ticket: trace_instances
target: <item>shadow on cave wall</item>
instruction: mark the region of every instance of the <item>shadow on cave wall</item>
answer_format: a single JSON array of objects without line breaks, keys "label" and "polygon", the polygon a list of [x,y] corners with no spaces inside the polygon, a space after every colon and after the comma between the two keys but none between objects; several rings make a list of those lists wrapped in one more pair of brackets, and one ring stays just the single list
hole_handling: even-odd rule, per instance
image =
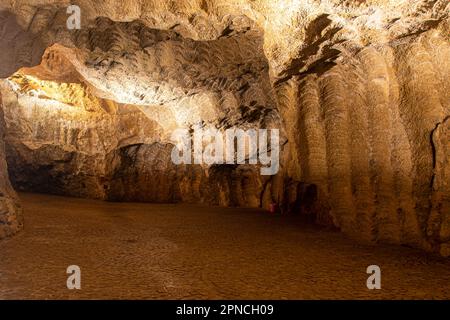
[{"label": "shadow on cave wall", "polygon": [[8,77],[22,67],[31,67],[39,64],[45,48],[39,36],[34,34],[20,26],[15,15],[8,11],[2,10],[0,14],[0,78],[4,78]]}]

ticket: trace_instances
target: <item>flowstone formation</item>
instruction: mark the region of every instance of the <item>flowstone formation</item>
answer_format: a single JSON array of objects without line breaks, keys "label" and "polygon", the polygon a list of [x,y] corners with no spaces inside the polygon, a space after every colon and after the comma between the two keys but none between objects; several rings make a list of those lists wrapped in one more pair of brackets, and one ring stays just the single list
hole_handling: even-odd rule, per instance
[{"label": "flowstone formation", "polygon": [[[1,55],[0,72],[6,127],[6,153],[11,180],[17,189],[121,201],[186,202],[235,206],[267,207],[276,202],[282,211],[306,214],[319,223],[337,227],[358,240],[404,244],[450,256],[449,142],[450,90],[449,2],[444,0],[391,1],[387,0],[328,0],[304,1],[300,0],[132,1],[2,1],[0,5]],[[172,132],[179,128],[192,128],[199,125],[223,130],[233,127],[245,129],[274,128],[281,132],[280,171],[276,176],[261,176],[256,165],[174,165],[170,159]],[[81,30],[67,29],[67,7],[72,4],[80,6]]]}]

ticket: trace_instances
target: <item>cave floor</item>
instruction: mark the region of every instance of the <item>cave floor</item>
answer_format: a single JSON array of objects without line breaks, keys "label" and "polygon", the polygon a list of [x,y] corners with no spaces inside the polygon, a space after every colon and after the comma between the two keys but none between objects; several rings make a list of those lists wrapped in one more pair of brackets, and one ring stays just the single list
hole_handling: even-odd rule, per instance
[{"label": "cave floor", "polygon": [[[371,246],[356,244],[339,233],[302,224],[297,218],[277,216],[255,209],[218,208],[183,205],[136,204],[114,203],[32,194],[21,194],[25,213],[26,229],[15,237],[0,242],[0,299],[248,299],[319,299],[450,298],[450,261],[412,249],[392,246]],[[382,290],[368,290],[366,268],[372,264],[380,265],[382,274]],[[68,290],[66,268],[70,265],[78,265],[81,269],[81,290]]]}]

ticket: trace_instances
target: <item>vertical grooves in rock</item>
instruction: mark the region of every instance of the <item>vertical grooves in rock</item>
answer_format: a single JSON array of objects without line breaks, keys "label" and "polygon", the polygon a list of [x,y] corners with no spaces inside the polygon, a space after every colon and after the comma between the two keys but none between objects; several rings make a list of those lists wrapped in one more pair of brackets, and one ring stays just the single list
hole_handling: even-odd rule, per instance
[{"label": "vertical grooves in rock", "polygon": [[313,75],[308,75],[302,79],[299,85],[299,95],[297,103],[300,109],[298,110],[300,133],[302,138],[298,143],[301,151],[302,167],[302,180],[316,185],[318,189],[318,195],[320,199],[323,199],[321,203],[322,209],[318,211],[317,221],[320,225],[330,223],[327,211],[329,207],[328,198],[329,193],[328,180],[327,147],[325,132],[325,123],[323,115],[320,105],[320,94],[317,77]]},{"label": "vertical grooves in rock", "polygon": [[413,166],[413,197],[417,214],[423,233],[427,232],[426,231],[427,222],[431,209],[430,201],[431,197],[431,179],[433,175],[433,155],[432,145],[430,139],[430,133],[444,115],[444,111],[440,102],[439,95],[436,89],[436,78],[434,74],[429,54],[421,44],[417,43],[399,46],[396,50],[396,66],[402,66],[402,68],[397,68],[397,74],[400,84],[400,115],[406,128],[408,139],[411,143]]},{"label": "vertical grooves in rock", "polygon": [[394,205],[394,190],[393,175],[391,163],[391,143],[392,121],[389,105],[389,78],[387,72],[387,68],[383,58],[374,48],[369,47],[363,50],[360,55],[367,81],[367,96],[368,112],[370,140],[372,155],[371,159],[372,163],[371,169],[374,188],[376,198],[377,217],[376,222],[378,239],[393,242],[398,242],[400,233],[398,227],[397,211]]},{"label": "vertical grooves in rock", "polygon": [[299,85],[297,79],[292,79],[289,81],[283,83],[276,88],[276,92],[279,109],[283,119],[283,125],[286,131],[288,141],[289,141],[287,153],[285,157],[287,174],[294,179],[300,181],[304,172],[305,168],[304,164],[305,160],[305,154],[302,153],[306,151],[307,145],[302,143],[304,141],[308,141],[303,139],[301,123],[299,121],[300,114],[299,110],[302,106],[298,106],[298,95]]},{"label": "vertical grooves in rock", "polygon": [[301,127],[304,132],[304,136],[306,140],[301,144],[307,145],[307,151],[303,156],[306,161],[304,169],[305,179],[317,184],[323,191],[327,195],[327,184],[328,177],[327,162],[327,152],[324,126],[324,122],[320,112],[319,95],[317,81],[314,76],[308,76],[299,84],[300,88],[299,105],[301,109],[299,110]]},{"label": "vertical grooves in rock", "polygon": [[[412,162],[411,146],[399,112],[400,96],[400,90],[398,80],[394,68],[388,67],[389,89],[389,105],[392,119],[391,156],[394,184],[394,193],[397,215],[400,231],[400,242],[408,245],[417,246],[421,246],[423,242],[415,207],[412,197],[413,188],[412,171],[413,167]],[[384,50],[386,63],[392,65],[394,58],[394,52],[391,47]]]},{"label": "vertical grooves in rock", "polygon": [[350,122],[350,149],[351,153],[352,191],[355,203],[356,219],[356,228],[358,233],[358,238],[371,242],[376,239],[374,222],[376,213],[374,199],[374,192],[370,177],[370,155],[371,151],[369,138],[370,134],[368,119],[368,110],[365,97],[366,91],[366,87],[365,74],[360,65],[359,60],[345,66],[346,82],[346,90],[353,93],[348,96],[348,102]]},{"label": "vertical grooves in rock", "polygon": [[334,205],[332,215],[337,221],[341,229],[348,234],[354,234],[355,231],[353,227],[355,218],[351,186],[351,166],[349,144],[349,119],[345,93],[343,86],[343,80],[341,71],[337,66],[324,75],[320,80],[321,95],[322,99],[321,103],[323,115],[325,120],[326,144],[328,169],[329,187],[329,194],[331,201]]}]

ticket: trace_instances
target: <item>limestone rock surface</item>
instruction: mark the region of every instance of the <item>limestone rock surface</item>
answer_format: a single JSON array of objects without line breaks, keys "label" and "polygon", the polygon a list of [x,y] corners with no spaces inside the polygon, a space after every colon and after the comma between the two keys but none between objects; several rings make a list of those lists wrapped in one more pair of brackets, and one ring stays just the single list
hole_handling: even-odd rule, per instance
[{"label": "limestone rock surface", "polygon": [[5,124],[3,115],[2,97],[0,93],[0,239],[7,237],[12,235],[21,229],[23,225],[22,211],[18,197],[11,185],[9,179],[7,166],[5,152],[4,136]]},{"label": "limestone rock surface", "polygon": [[[311,0],[274,0],[100,1],[0,0],[0,42],[2,46],[0,73],[6,125],[6,151],[12,183],[19,189],[123,201],[188,202],[268,208],[270,203],[277,202],[282,211],[304,214],[319,223],[337,227],[350,236],[363,241],[403,244],[450,256],[449,122],[450,110],[450,47],[449,2],[445,0]],[[255,166],[174,166],[170,160],[170,135],[177,128],[192,128],[196,125],[211,126],[221,130],[231,127],[281,129],[281,170],[275,177],[262,177]],[[72,3],[81,8],[81,30],[67,30],[67,8]]]}]

